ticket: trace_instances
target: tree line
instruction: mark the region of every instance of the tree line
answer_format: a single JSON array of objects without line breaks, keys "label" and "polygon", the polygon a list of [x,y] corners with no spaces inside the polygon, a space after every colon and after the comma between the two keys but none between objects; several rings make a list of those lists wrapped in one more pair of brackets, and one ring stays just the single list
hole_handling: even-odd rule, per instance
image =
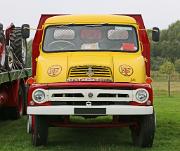
[{"label": "tree line", "polygon": [[[170,67],[175,69],[172,70],[175,70],[180,73],[180,20],[179,20],[174,23],[171,24],[168,28],[169,29],[161,30],[160,41],[157,43],[155,43],[151,41],[151,70],[157,71],[162,70],[163,66],[165,66],[168,64],[175,67]],[[151,39],[151,36],[150,31],[148,31],[149,39]]]},{"label": "tree line", "polygon": [[[171,79],[171,75],[176,72],[180,73],[180,20],[179,20],[174,23],[171,24],[168,28],[169,29],[161,30],[160,41],[157,43],[152,42],[152,40],[150,40],[151,46],[151,70],[155,71],[159,71],[159,72],[167,75],[168,77],[168,94],[170,97],[170,89],[171,83],[170,85]],[[148,33],[149,39],[151,39],[151,35],[149,30]]]}]

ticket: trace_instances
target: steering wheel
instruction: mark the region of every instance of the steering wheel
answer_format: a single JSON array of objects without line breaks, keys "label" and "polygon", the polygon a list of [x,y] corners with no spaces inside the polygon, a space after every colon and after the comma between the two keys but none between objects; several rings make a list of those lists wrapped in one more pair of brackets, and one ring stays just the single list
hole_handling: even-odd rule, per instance
[{"label": "steering wheel", "polygon": [[48,44],[47,48],[48,46],[48,49],[52,50],[50,49],[55,50],[61,50],[72,49],[76,48],[76,45],[73,43],[68,41],[62,40],[57,40],[59,41],[54,41]]}]

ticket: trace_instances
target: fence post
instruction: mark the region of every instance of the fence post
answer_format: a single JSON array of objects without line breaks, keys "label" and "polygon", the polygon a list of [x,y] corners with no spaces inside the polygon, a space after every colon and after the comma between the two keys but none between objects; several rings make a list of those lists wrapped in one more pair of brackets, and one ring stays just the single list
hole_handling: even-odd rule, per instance
[{"label": "fence post", "polygon": [[170,74],[168,74],[168,96],[170,96],[170,80],[171,82]]}]

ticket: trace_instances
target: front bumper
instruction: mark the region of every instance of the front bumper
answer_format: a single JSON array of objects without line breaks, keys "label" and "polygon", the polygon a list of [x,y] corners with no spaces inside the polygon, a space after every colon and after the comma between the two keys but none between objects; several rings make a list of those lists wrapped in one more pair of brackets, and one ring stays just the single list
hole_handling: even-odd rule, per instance
[{"label": "front bumper", "polygon": [[[27,114],[32,115],[146,115],[153,114],[153,106],[142,106],[124,105],[113,105],[95,106],[88,106],[90,107],[84,106],[72,106],[65,105],[61,106],[29,106],[27,109]],[[83,112],[82,113],[76,112],[77,108],[78,109]]]}]

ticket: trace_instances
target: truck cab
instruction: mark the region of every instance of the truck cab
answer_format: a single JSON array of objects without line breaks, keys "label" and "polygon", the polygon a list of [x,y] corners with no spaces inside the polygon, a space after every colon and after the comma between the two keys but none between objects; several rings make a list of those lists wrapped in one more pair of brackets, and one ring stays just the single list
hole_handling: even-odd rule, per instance
[{"label": "truck cab", "polygon": [[[47,143],[48,131],[48,127],[52,126],[67,127],[120,127],[125,126],[130,128],[134,145],[145,147],[152,147],[155,130],[155,113],[153,105],[153,93],[151,85],[150,70],[150,45],[141,15],[42,15],[39,24],[33,43],[32,58],[32,69],[33,75],[31,79],[31,84],[28,93],[28,103],[27,114],[29,115],[28,126],[28,132],[32,132],[32,141],[35,146],[44,145]],[[85,118],[95,118],[98,116],[111,116],[113,121],[106,123],[78,124],[70,122],[70,116],[81,116]],[[155,28],[153,36],[156,41],[158,40],[159,32],[158,28]]]}]

